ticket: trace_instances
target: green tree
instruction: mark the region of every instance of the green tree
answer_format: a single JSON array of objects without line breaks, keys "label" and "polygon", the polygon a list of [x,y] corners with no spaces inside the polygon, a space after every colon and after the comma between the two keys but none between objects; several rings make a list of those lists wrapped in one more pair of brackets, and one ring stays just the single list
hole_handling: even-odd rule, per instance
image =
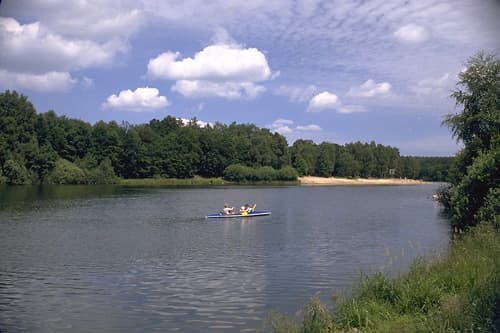
[{"label": "green tree", "polygon": [[461,112],[447,115],[443,123],[451,128],[453,136],[464,143],[464,148],[456,158],[457,171],[452,181],[452,185],[448,193],[444,193],[442,200],[451,216],[452,224],[460,229],[476,224],[490,212],[495,211],[498,200],[491,200],[491,193],[497,193],[500,179],[500,61],[495,57],[481,52],[468,60],[466,70],[459,74],[458,88],[452,94],[458,104],[464,108]]},{"label": "green tree", "polygon": [[316,160],[315,169],[315,175],[322,177],[328,177],[333,176],[336,159],[336,145],[328,142],[322,142],[318,147],[318,155]]},{"label": "green tree", "polygon": [[316,164],[317,156],[317,147],[312,140],[304,140],[298,139],[300,140],[295,141],[291,148],[291,156],[292,166],[298,171],[300,175],[310,175],[314,174]]}]

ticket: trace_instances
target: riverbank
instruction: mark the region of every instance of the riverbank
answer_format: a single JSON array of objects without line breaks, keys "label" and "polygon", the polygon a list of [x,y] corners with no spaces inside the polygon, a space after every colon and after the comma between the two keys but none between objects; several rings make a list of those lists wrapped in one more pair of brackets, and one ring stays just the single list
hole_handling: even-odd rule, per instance
[{"label": "riverbank", "polygon": [[379,179],[371,179],[357,178],[353,179],[332,177],[317,177],[309,176],[299,177],[297,181],[276,181],[234,182],[226,180],[221,177],[215,178],[204,178],[196,175],[195,177],[182,179],[174,178],[153,178],[131,179],[118,179],[116,184],[122,186],[209,186],[232,185],[286,185],[323,186],[355,186],[380,185],[387,186],[416,185],[429,184],[429,182],[420,180],[395,178]]},{"label": "riverbank", "polygon": [[234,182],[226,180],[220,177],[216,178],[204,178],[196,175],[195,177],[182,179],[176,178],[152,178],[130,179],[118,179],[115,185],[124,186],[137,187],[144,186],[148,187],[161,186],[177,186],[181,187],[188,186],[226,186],[230,185],[239,186],[243,185],[246,186],[290,186],[299,185],[299,182],[295,181],[274,181]]},{"label": "riverbank", "polygon": [[140,186],[210,186],[229,185],[234,183],[227,181],[220,177],[218,178],[206,178],[195,176],[196,177],[183,179],[177,178],[151,178],[129,179],[119,179],[116,184],[122,186],[133,186],[131,187]]},{"label": "riverbank", "polygon": [[430,183],[422,180],[418,180],[402,178],[372,179],[358,178],[350,179],[346,178],[328,177],[329,178],[323,177],[303,176],[305,177],[299,177],[299,181],[301,185],[329,186],[340,186],[345,185],[349,186],[360,185],[382,185],[386,186],[395,185],[418,185],[427,184]]},{"label": "riverbank", "polygon": [[396,279],[390,279],[380,273],[364,278],[349,297],[334,297],[336,303],[333,312],[315,298],[304,308],[302,323],[298,325],[296,319],[281,315],[273,315],[269,318],[267,331],[278,333],[293,332],[455,332],[498,332],[500,328],[500,232],[491,225],[483,224],[469,230],[451,245],[448,255],[442,258],[424,259],[416,261],[408,273]]}]

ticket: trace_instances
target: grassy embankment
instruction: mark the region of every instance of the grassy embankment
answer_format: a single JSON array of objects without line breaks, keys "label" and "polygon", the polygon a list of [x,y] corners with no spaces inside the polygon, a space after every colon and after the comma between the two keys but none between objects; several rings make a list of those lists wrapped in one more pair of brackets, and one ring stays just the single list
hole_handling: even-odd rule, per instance
[{"label": "grassy embankment", "polygon": [[317,299],[313,299],[304,309],[304,317],[300,325],[292,318],[278,314],[271,315],[266,325],[266,331],[279,333],[284,332],[433,332],[500,332],[500,232],[489,225],[480,225],[470,230],[452,243],[446,257],[429,260],[417,260],[408,273],[398,278],[390,279],[379,273],[369,277],[364,277],[349,297],[337,297],[333,311],[329,309]]},{"label": "grassy embankment", "polygon": [[208,186],[231,185],[297,185],[299,181],[267,181],[245,182],[234,182],[225,180],[222,178],[205,178],[196,176],[192,178],[181,179],[175,178],[154,178],[132,179],[120,179],[117,181],[117,185],[126,186]]}]

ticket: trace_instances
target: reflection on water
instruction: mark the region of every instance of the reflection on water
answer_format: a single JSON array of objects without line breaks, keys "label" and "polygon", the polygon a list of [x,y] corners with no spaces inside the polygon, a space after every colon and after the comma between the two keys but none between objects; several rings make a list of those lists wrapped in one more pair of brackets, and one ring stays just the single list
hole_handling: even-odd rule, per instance
[{"label": "reflection on water", "polygon": [[[312,295],[319,294],[326,302],[333,292],[348,291],[361,271],[369,272],[382,269],[393,274],[406,270],[414,257],[441,251],[447,247],[449,234],[447,223],[439,215],[439,209],[430,198],[436,185],[408,187],[247,187],[166,189],[162,188],[123,188],[112,186],[0,187],[0,331],[73,332],[105,331],[110,332],[176,331],[189,332],[237,332],[260,328],[266,315],[273,310],[294,314]],[[225,220],[204,220],[205,214],[220,210],[224,201],[236,205],[256,202],[258,208],[272,210],[272,216]]]}]

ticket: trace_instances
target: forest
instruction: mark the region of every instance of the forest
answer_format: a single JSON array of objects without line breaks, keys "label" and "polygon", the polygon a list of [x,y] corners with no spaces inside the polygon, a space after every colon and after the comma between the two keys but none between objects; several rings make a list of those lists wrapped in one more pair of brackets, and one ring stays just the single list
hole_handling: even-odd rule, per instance
[{"label": "forest", "polygon": [[161,120],[155,119],[146,124],[133,125],[126,122],[121,123],[100,121],[92,125],[84,121],[57,115],[54,111],[38,113],[27,97],[16,92],[8,90],[0,94],[0,183],[15,184],[90,184],[115,183],[118,179],[161,178],[222,177],[230,181],[253,181],[296,180],[300,175],[377,178],[402,177],[438,181],[447,181],[453,157],[427,157],[401,156],[397,148],[380,144],[355,142],[343,145],[327,142],[317,144],[310,140],[296,140],[291,147],[284,136],[253,124],[221,123],[200,127],[195,118],[187,123],[170,115]]}]

